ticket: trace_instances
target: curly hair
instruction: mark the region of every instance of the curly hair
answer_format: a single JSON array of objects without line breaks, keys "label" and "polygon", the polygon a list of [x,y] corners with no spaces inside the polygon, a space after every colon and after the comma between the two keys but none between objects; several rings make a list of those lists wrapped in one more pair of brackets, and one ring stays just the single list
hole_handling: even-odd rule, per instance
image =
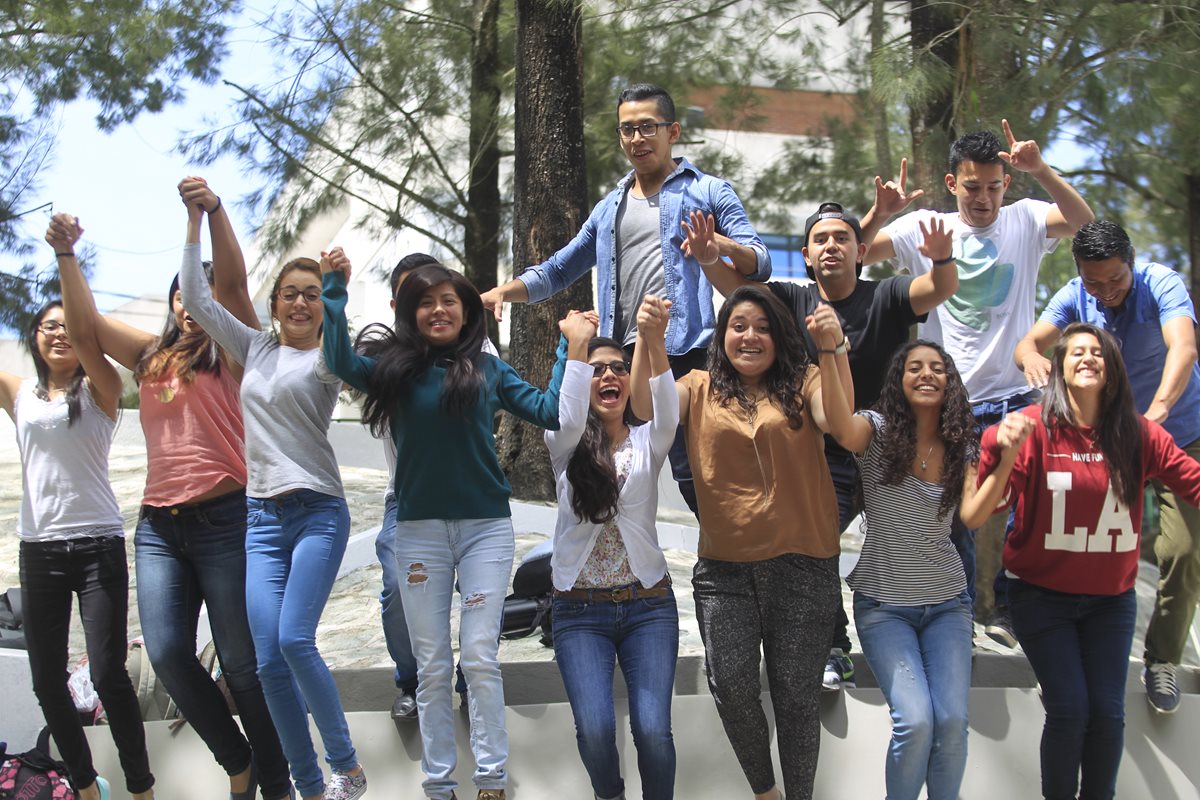
[{"label": "curly hair", "polygon": [[756,408],[745,393],[742,380],[730,361],[725,349],[724,340],[733,308],[744,302],[754,303],[767,316],[768,326],[775,348],[775,359],[764,375],[764,382],[768,396],[784,413],[793,429],[803,428],[805,403],[801,392],[810,362],[799,328],[790,311],[770,290],[754,284],[741,286],[728,297],[718,315],[714,334],[709,344],[707,358],[711,393],[725,409],[734,401],[750,415]]},{"label": "curly hair", "polygon": [[[594,409],[589,407],[585,429],[568,462],[566,475],[571,486],[571,506],[578,518],[600,524],[609,522],[616,517],[619,494],[619,485],[612,450],[612,443],[604,423]],[[619,352],[624,350],[617,341],[606,337],[594,337],[588,344],[588,358],[600,348],[611,348]],[[624,412],[624,422],[627,427],[632,427],[636,422],[628,400]]]},{"label": "curly hair", "polygon": [[1128,509],[1134,507],[1142,487],[1142,423],[1135,404],[1120,348],[1113,336],[1103,329],[1089,323],[1075,322],[1065,328],[1051,355],[1051,371],[1042,402],[1042,420],[1048,429],[1078,426],[1072,410],[1063,372],[1064,362],[1072,337],[1088,333],[1099,341],[1104,366],[1105,382],[1101,391],[1099,420],[1094,429],[1097,444],[1103,454],[1113,492]]},{"label": "curly hair", "polygon": [[908,357],[918,346],[933,349],[943,361],[946,381],[939,421],[938,434],[944,446],[943,467],[940,481],[942,496],[938,509],[938,518],[943,519],[959,505],[968,464],[978,461],[978,438],[969,398],[953,359],[937,343],[919,339],[907,343],[895,353],[890,363],[875,410],[882,415],[886,423],[875,439],[881,449],[883,481],[887,485],[898,485],[910,472],[916,453],[916,420],[903,388],[903,383]]}]

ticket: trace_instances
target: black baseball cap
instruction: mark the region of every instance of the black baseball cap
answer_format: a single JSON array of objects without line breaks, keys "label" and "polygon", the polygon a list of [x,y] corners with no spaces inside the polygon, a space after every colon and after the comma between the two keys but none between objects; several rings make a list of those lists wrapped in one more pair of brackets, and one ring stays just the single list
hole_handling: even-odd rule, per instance
[{"label": "black baseball cap", "polygon": [[[844,209],[841,204],[834,202],[824,202],[818,207],[817,211],[808,217],[805,223],[804,234],[804,247],[807,248],[810,233],[813,227],[820,221],[827,219],[837,219],[846,222],[853,230],[860,244],[863,238],[861,225],[857,217]],[[815,272],[805,258],[805,269],[810,280],[816,281]],[[857,274],[861,275],[862,264],[860,261],[857,265]]]}]

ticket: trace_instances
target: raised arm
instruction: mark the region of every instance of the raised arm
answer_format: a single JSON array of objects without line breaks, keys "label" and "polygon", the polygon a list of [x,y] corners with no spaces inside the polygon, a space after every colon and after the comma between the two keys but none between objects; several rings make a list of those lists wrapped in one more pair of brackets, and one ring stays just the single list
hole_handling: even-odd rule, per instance
[{"label": "raised arm", "polygon": [[[838,355],[835,348],[827,347],[832,341],[836,341],[841,331],[836,315],[830,306],[822,304],[805,320],[809,333],[818,344],[821,375],[821,401],[823,415],[827,423],[828,431],[841,446],[854,453],[865,453],[873,436],[873,428],[868,420],[853,413],[853,399],[846,396],[845,387],[847,380],[842,371],[850,372],[847,354]],[[830,332],[823,333],[823,327]],[[832,316],[832,324],[827,318]]]},{"label": "raised arm", "polygon": [[953,236],[947,232],[943,220],[936,218],[930,218],[928,228],[923,220],[919,223],[925,241],[918,247],[921,254],[931,259],[933,265],[931,271],[915,277],[910,285],[909,297],[914,313],[920,316],[931,311],[950,297],[957,291],[959,280],[956,260],[953,256]]},{"label": "raised arm", "polygon": [[630,401],[633,412],[639,419],[649,421],[654,418],[654,406],[650,383],[651,379],[671,370],[665,346],[665,332],[668,324],[671,301],[647,294],[637,312],[637,336],[634,352],[630,383],[631,395]]},{"label": "raised arm", "polygon": [[81,336],[94,337],[102,351],[110,356],[127,369],[133,371],[145,350],[157,340],[156,336],[116,320],[104,317],[99,313],[91,290],[76,259],[57,258],[60,278],[63,288],[64,315],[73,318],[68,324],[73,339]]},{"label": "raised arm", "polygon": [[238,363],[244,365],[251,345],[260,332],[256,329],[245,325],[215,300],[202,266],[199,233],[203,212],[197,204],[189,204],[187,208],[188,224],[180,275],[181,300],[188,312],[215,341]]},{"label": "raised arm", "polygon": [[565,469],[567,457],[571,455],[578,444],[586,428],[590,407],[593,370],[587,360],[586,346],[581,353],[578,348],[572,348],[568,344],[568,359],[565,366],[559,397],[558,413],[559,423],[558,429],[545,431],[545,441],[556,471]]},{"label": "raised arm", "polygon": [[[907,192],[907,159],[902,157],[898,180],[884,182],[880,176],[874,177],[875,195],[874,204],[861,219],[862,243],[871,246],[886,223],[897,214],[925,194],[924,189],[916,189],[911,192]],[[871,263],[892,257],[895,253],[888,253],[871,259]]]},{"label": "raised arm", "polygon": [[22,378],[19,376],[6,372],[0,372],[0,405],[11,419],[15,419],[14,408],[15,410],[15,399],[18,392]]},{"label": "raised arm", "polygon": [[[985,452],[980,464],[967,470],[959,512],[963,524],[969,528],[979,528],[992,513],[1010,504],[1015,493],[1006,494],[1022,445],[1036,427],[1036,422],[1030,417],[1020,412],[1011,412],[997,425],[985,432],[982,447]],[[981,468],[984,475],[980,477]]]},{"label": "raised arm", "polygon": [[350,338],[345,308],[348,300],[347,284],[351,273],[351,263],[341,247],[335,247],[330,251],[321,253],[320,265],[323,283],[322,294],[325,316],[322,338],[322,354],[326,367],[339,378],[358,391],[368,392],[370,378],[376,363],[374,359],[356,353]]},{"label": "raised arm", "polygon": [[501,371],[497,389],[501,408],[528,422],[550,430],[558,429],[559,423],[559,396],[568,355],[575,360],[586,360],[588,343],[596,335],[598,316],[593,312],[569,311],[566,317],[558,323],[562,335],[555,363],[547,389],[540,390],[523,380],[511,366],[500,360]]},{"label": "raised arm", "polygon": [[214,277],[213,294],[216,300],[246,326],[259,330],[261,325],[249,295],[245,260],[230,219],[220,197],[215,194],[202,177],[186,177],[177,186],[184,205],[198,205],[208,217],[210,238],[213,256],[213,269]]},{"label": "raised arm", "polygon": [[1007,119],[1002,119],[1002,126],[1010,149],[997,154],[1014,170],[1029,173],[1047,191],[1054,203],[1046,219],[1047,237],[1060,239],[1073,236],[1082,226],[1094,219],[1094,213],[1082,196],[1043,160],[1037,141],[1032,140],[1018,141],[1013,134]]},{"label": "raised arm", "polygon": [[[835,414],[844,409],[849,415],[854,405],[854,391],[848,358],[849,343],[831,306],[822,302],[805,320],[805,324],[818,348],[820,372],[820,391],[813,390],[811,398],[807,398],[812,404],[813,417],[822,431],[833,434],[837,438],[826,399],[831,398],[838,407],[831,409]],[[842,445],[853,452],[862,452],[869,443],[869,436],[860,448],[839,441]],[[853,436],[851,424],[844,424],[841,430],[854,444],[858,440]],[[829,386],[830,381],[837,385]]]},{"label": "raised arm", "polygon": [[101,409],[111,417],[115,417],[123,387],[121,379],[114,366],[105,357],[96,334],[94,305],[74,252],[74,247],[83,231],[77,218],[69,214],[60,213],[53,216],[45,238],[54,251],[59,270],[62,293],[64,319],[71,347],[75,352],[86,374],[94,397]]}]

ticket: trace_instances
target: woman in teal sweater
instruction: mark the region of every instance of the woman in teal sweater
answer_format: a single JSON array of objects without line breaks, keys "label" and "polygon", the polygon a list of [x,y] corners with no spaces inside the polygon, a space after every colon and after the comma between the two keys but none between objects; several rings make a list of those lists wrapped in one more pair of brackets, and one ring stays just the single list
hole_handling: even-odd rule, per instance
[{"label": "woman in teal sweater", "polygon": [[484,313],[478,292],[462,274],[433,263],[410,272],[397,293],[394,328],[372,324],[359,336],[357,353],[349,338],[345,310],[350,263],[339,248],[321,259],[326,320],[323,349],[328,368],[364,396],[364,422],[378,435],[389,431],[398,450],[395,489],[398,507],[395,544],[405,615],[418,668],[417,700],[423,745],[424,791],[429,798],[454,798],[456,749],[452,708],[453,660],[449,621],[456,574],[462,601],[460,632],[461,665],[467,680],[476,783],[479,800],[504,800],[507,753],[503,690],[497,655],[502,612],[514,551],[508,484],[496,456],[492,426],[495,413],[502,409],[543,428],[558,428],[558,395],[567,356],[586,362],[587,344],[596,331],[595,314],[572,312],[559,324],[568,341],[560,347],[549,387],[543,392],[523,381],[507,363],[480,350],[485,334]]}]

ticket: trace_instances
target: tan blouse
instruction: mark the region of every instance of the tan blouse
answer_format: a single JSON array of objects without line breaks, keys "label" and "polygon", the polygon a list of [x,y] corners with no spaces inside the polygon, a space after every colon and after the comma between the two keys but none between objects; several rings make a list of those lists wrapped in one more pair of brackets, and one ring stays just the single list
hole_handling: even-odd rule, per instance
[{"label": "tan blouse", "polygon": [[[724,408],[711,393],[709,372],[694,370],[678,382],[691,390],[686,427],[686,441],[699,505],[700,527],[699,555],[705,558],[740,562],[764,560],[791,552],[825,559],[839,553],[838,504],[824,454],[824,439],[806,403],[803,426],[798,430],[791,428],[783,411],[765,399],[759,402],[753,421],[736,401]],[[820,376],[817,366],[809,366],[803,389],[806,395]]]}]

